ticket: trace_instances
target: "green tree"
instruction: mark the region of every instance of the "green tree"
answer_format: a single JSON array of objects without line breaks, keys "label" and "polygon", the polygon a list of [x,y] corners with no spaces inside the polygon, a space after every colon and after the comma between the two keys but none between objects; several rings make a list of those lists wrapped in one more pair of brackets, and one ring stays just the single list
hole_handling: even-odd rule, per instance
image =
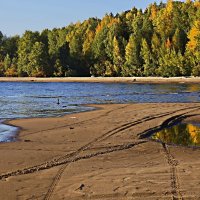
[{"label": "green tree", "polygon": [[19,40],[19,36],[15,36],[11,37],[4,37],[3,41],[2,42],[2,50],[1,48],[3,56],[6,56],[8,53],[11,58],[12,60],[12,58],[17,56],[18,44]]},{"label": "green tree", "polygon": [[46,52],[45,51],[45,45],[41,42],[35,42],[30,53],[28,57],[29,62],[28,63],[28,68],[27,73],[29,76],[44,77],[48,76],[51,72],[47,71],[49,70],[48,65],[48,57]]},{"label": "green tree", "polygon": [[1,31],[0,32],[0,46],[2,43],[3,35]]},{"label": "green tree", "polygon": [[187,50],[186,54],[188,59],[188,63],[189,63],[192,69],[192,75],[196,76],[200,76],[200,20],[196,20],[193,26],[188,34],[189,43],[188,41],[187,46]]},{"label": "green tree", "polygon": [[55,28],[52,30],[45,29],[41,33],[37,32],[27,31],[21,36],[7,37],[0,32],[0,76],[15,76],[29,76],[33,75],[38,76],[89,76],[90,74],[100,76],[176,76],[183,75],[187,76],[191,75],[200,76],[199,34],[200,4],[199,0],[186,0],[185,2],[179,1],[167,0],[168,3],[152,4],[144,11],[134,8],[115,15],[111,13],[105,15],[102,19],[90,18],[82,22],[78,22],[62,28]]},{"label": "green tree", "polygon": [[63,66],[60,61],[61,60],[57,59],[54,66],[54,76],[59,77],[63,77],[76,76],[76,72],[73,70],[68,67],[70,66]]},{"label": "green tree", "polygon": [[183,30],[180,30],[177,28],[172,38],[172,42],[174,47],[177,53],[179,50],[183,55],[185,52],[185,51],[187,40],[187,36]]},{"label": "green tree", "polygon": [[177,54],[175,50],[173,49],[171,49],[164,47],[161,49],[162,53],[160,55],[159,59],[159,63],[158,74],[161,76],[167,77],[171,77],[180,76],[181,74],[180,66],[182,63],[181,57],[178,57],[182,55],[181,54]]},{"label": "green tree", "polygon": [[13,77],[18,76],[17,69],[17,58],[13,57],[15,58],[12,58],[12,60],[8,58],[7,62],[6,60],[7,64],[6,63],[7,66],[6,70],[4,74],[4,75],[9,77]]},{"label": "green tree", "polygon": [[11,67],[12,62],[10,57],[9,54],[7,54],[4,60],[4,69],[6,70]]},{"label": "green tree", "polygon": [[152,59],[153,65],[155,69],[154,73],[157,75],[158,75],[157,72],[157,70],[159,66],[159,60],[161,45],[161,40],[159,36],[155,33],[154,33],[152,37],[151,44],[152,55]]},{"label": "green tree", "polygon": [[105,51],[106,47],[106,43],[105,42],[108,30],[108,28],[107,27],[103,27],[102,30],[98,31],[98,29],[96,34],[92,45],[94,56],[95,59],[101,62],[103,62],[107,60],[107,56]]},{"label": "green tree", "polygon": [[142,63],[140,55],[140,46],[137,40],[133,34],[130,37],[129,41],[126,47],[126,50],[125,54],[126,62],[124,68],[122,70],[123,75],[128,76],[137,76],[142,74],[142,69],[141,67]]},{"label": "green tree", "polygon": [[120,48],[119,43],[116,37],[114,37],[113,42],[113,59],[114,69],[115,73],[114,74],[115,76],[119,76],[121,75],[121,71],[124,64],[124,60],[120,49],[123,47]]},{"label": "green tree", "polygon": [[18,52],[18,72],[19,76],[26,76],[30,74],[29,63],[29,54],[31,53],[33,46],[35,43],[35,42],[39,40],[39,33],[37,32],[26,31],[20,39],[19,41]]},{"label": "green tree", "polygon": [[144,75],[147,76],[154,76],[156,75],[156,71],[155,66],[153,60],[152,54],[149,46],[147,43],[146,39],[144,39],[142,40],[141,55],[143,59]]},{"label": "green tree", "polygon": [[3,58],[2,44],[3,40],[3,35],[1,31],[0,32],[0,62],[2,62]]}]

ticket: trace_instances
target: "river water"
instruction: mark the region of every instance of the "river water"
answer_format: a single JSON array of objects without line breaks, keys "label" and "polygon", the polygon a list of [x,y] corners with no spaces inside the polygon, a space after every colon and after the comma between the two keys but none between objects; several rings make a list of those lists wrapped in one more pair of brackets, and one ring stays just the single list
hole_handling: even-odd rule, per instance
[{"label": "river water", "polygon": [[[83,106],[87,104],[128,103],[138,103],[161,102],[200,102],[200,84],[135,84],[113,83],[53,83],[17,82],[0,82],[0,120],[19,118],[41,117],[60,116],[64,114],[92,110],[93,108]],[[8,129],[10,133],[12,131],[8,128],[0,126],[0,132],[1,134],[3,129],[5,134]],[[6,141],[5,137],[0,135],[0,141]],[[13,133],[15,131],[13,126]],[[59,105],[58,103],[59,98]]]}]

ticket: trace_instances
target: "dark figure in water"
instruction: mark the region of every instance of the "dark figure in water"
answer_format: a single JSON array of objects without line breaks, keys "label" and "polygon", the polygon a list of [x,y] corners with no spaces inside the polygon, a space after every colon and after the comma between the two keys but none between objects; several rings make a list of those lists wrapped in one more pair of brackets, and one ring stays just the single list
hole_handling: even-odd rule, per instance
[{"label": "dark figure in water", "polygon": [[60,104],[59,99],[58,97],[57,102],[58,106]]}]

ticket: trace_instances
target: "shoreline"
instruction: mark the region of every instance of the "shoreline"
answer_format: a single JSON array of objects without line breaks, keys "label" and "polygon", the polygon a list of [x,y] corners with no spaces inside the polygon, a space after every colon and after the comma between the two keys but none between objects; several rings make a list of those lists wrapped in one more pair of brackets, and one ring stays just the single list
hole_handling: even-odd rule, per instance
[{"label": "shoreline", "polygon": [[141,137],[153,130],[156,130],[166,122],[171,123],[176,119],[180,119],[185,118],[189,121],[193,121],[200,122],[200,103],[139,103],[135,104],[116,104],[94,105],[96,109],[91,111],[79,113],[68,114],[60,117],[17,119],[7,121],[9,125],[20,127],[19,139],[15,142],[7,143],[0,143],[0,155],[1,159],[0,166],[0,199],[28,199],[33,198],[41,200],[50,197],[53,199],[116,199],[116,200],[133,198],[138,199],[143,199],[147,198],[151,200],[158,198],[162,200],[175,198],[179,193],[183,198],[196,199],[200,198],[199,193],[200,159],[199,157],[200,149],[173,146],[151,141]]},{"label": "shoreline", "polygon": [[[53,120],[61,118],[65,118],[72,115],[77,115],[86,113],[89,114],[89,113],[105,109],[105,107],[112,105],[126,105],[128,104],[123,103],[119,104],[90,104],[82,105],[82,106],[91,108],[91,110],[79,111],[77,112],[67,113],[57,116],[50,116],[36,117],[18,118],[8,119],[4,119],[0,121],[0,127],[1,125],[1,124],[9,127],[15,129],[12,133],[11,132],[12,136],[11,138],[15,138],[12,140],[8,143],[17,142],[19,141],[20,133],[23,129],[24,128],[20,126],[16,126],[11,122],[15,121],[28,120],[35,120],[33,119],[39,120],[43,120],[53,119]],[[137,105],[150,104],[148,105],[155,104],[166,104],[164,105],[171,104],[183,104],[187,105],[194,104],[198,104],[198,102],[186,102],[178,103],[174,102],[160,103],[150,102],[148,103],[129,103],[128,105]],[[0,141],[0,144],[5,143],[7,143],[7,141]],[[200,122],[200,117],[199,119],[199,124]],[[164,128],[166,127],[162,127],[162,129]],[[14,131],[14,135],[13,133]]]},{"label": "shoreline", "polygon": [[53,78],[46,78],[26,77],[0,77],[0,82],[65,82],[92,83],[140,83],[145,84],[145,83],[149,84],[170,83],[200,83],[200,77],[172,77],[168,78],[158,77],[73,77]]},{"label": "shoreline", "polygon": [[[0,120],[0,128],[1,130],[1,125],[6,126],[9,128],[15,130],[9,135],[13,135],[11,137],[7,137],[7,139],[10,141],[1,141],[0,139],[0,144],[7,143],[11,143],[20,141],[17,139],[19,139],[21,130],[23,130],[23,127],[19,126],[16,126],[12,124],[12,121],[29,120],[38,119],[36,120],[49,119],[62,118],[67,116],[70,115],[83,113],[87,113],[102,109],[104,108],[99,107],[98,104],[88,104],[84,105],[80,104],[82,106],[90,108],[90,109],[82,111],[77,111],[69,113],[64,113],[61,115],[57,116],[53,116],[35,117],[30,117],[20,118],[4,119]],[[1,140],[1,135],[0,138]],[[103,105],[102,103],[101,105]],[[12,138],[14,139],[11,139]],[[10,139],[12,140],[9,140]]]},{"label": "shoreline", "polygon": [[4,122],[0,122],[0,144],[5,143],[11,142],[15,142],[17,140],[19,132],[20,132],[20,127],[13,126],[8,122],[9,123]]}]

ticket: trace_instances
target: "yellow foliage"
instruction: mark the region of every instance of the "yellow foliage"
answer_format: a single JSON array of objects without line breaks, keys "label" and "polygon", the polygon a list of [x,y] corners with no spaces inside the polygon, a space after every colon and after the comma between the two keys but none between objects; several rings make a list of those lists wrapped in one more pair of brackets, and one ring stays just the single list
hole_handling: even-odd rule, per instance
[{"label": "yellow foliage", "polygon": [[103,27],[101,23],[99,23],[96,28],[96,33],[100,32],[101,31]]},{"label": "yellow foliage", "polygon": [[167,2],[166,9],[167,13],[171,13],[173,9],[173,0],[168,0]]},{"label": "yellow foliage", "polygon": [[100,32],[103,28],[103,27],[108,26],[106,27],[111,27],[113,24],[120,23],[120,20],[117,18],[116,18],[109,16],[105,16],[103,19],[98,25],[96,29],[96,33]]},{"label": "yellow foliage", "polygon": [[188,91],[191,92],[195,92],[199,91],[199,85],[193,84],[189,85],[188,86]]},{"label": "yellow foliage", "polygon": [[199,135],[199,131],[198,133],[199,129],[199,128],[196,127],[191,124],[188,124],[187,126],[189,134],[190,134],[190,137],[193,143],[195,144],[200,143],[199,138],[200,138]]},{"label": "yellow foliage", "polygon": [[86,55],[90,50],[92,42],[95,36],[95,33],[94,32],[89,30],[87,34],[86,38],[83,44],[83,54]]},{"label": "yellow foliage", "polygon": [[10,68],[6,70],[5,75],[8,77],[12,77],[17,76],[17,73],[15,68]]},{"label": "yellow foliage", "polygon": [[113,18],[108,24],[107,26],[110,27],[115,24],[119,23],[119,19],[115,18]]},{"label": "yellow foliage", "polygon": [[168,38],[165,44],[166,48],[170,49],[172,45],[172,44],[169,38]]},{"label": "yellow foliage", "polygon": [[69,42],[71,41],[75,34],[75,31],[72,31],[66,35],[66,41]]},{"label": "yellow foliage", "polygon": [[193,1],[191,0],[186,0],[185,3],[187,4],[189,4]]},{"label": "yellow foliage", "polygon": [[131,12],[128,12],[126,15],[126,19],[129,20],[131,20],[133,17]]},{"label": "yellow foliage", "polygon": [[151,6],[151,11],[150,20],[154,20],[156,18],[157,14],[157,7],[154,5]]},{"label": "yellow foliage", "polygon": [[200,8],[200,1],[195,1],[194,4],[195,7]]},{"label": "yellow foliage", "polygon": [[39,71],[37,70],[33,70],[31,76],[34,77],[44,77],[44,72],[39,70]]},{"label": "yellow foliage", "polygon": [[173,18],[174,13],[173,12],[173,2],[174,1],[170,0],[167,3],[166,8],[160,9],[162,10],[158,12],[158,14],[155,19],[155,23],[157,28],[158,33],[162,36],[160,37],[166,38],[170,36],[174,31]]},{"label": "yellow foliage", "polygon": [[107,15],[102,19],[101,24],[102,28],[103,27],[110,23],[112,21],[113,17],[109,15]]},{"label": "yellow foliage", "polygon": [[114,35],[113,44],[113,50],[116,54],[120,54],[120,51],[118,42],[115,36]]},{"label": "yellow foliage", "polygon": [[200,35],[200,20],[196,20],[194,24],[188,35],[188,39],[190,40],[187,45],[187,47],[188,47],[190,51],[195,51],[196,48],[198,43],[197,37]]}]

